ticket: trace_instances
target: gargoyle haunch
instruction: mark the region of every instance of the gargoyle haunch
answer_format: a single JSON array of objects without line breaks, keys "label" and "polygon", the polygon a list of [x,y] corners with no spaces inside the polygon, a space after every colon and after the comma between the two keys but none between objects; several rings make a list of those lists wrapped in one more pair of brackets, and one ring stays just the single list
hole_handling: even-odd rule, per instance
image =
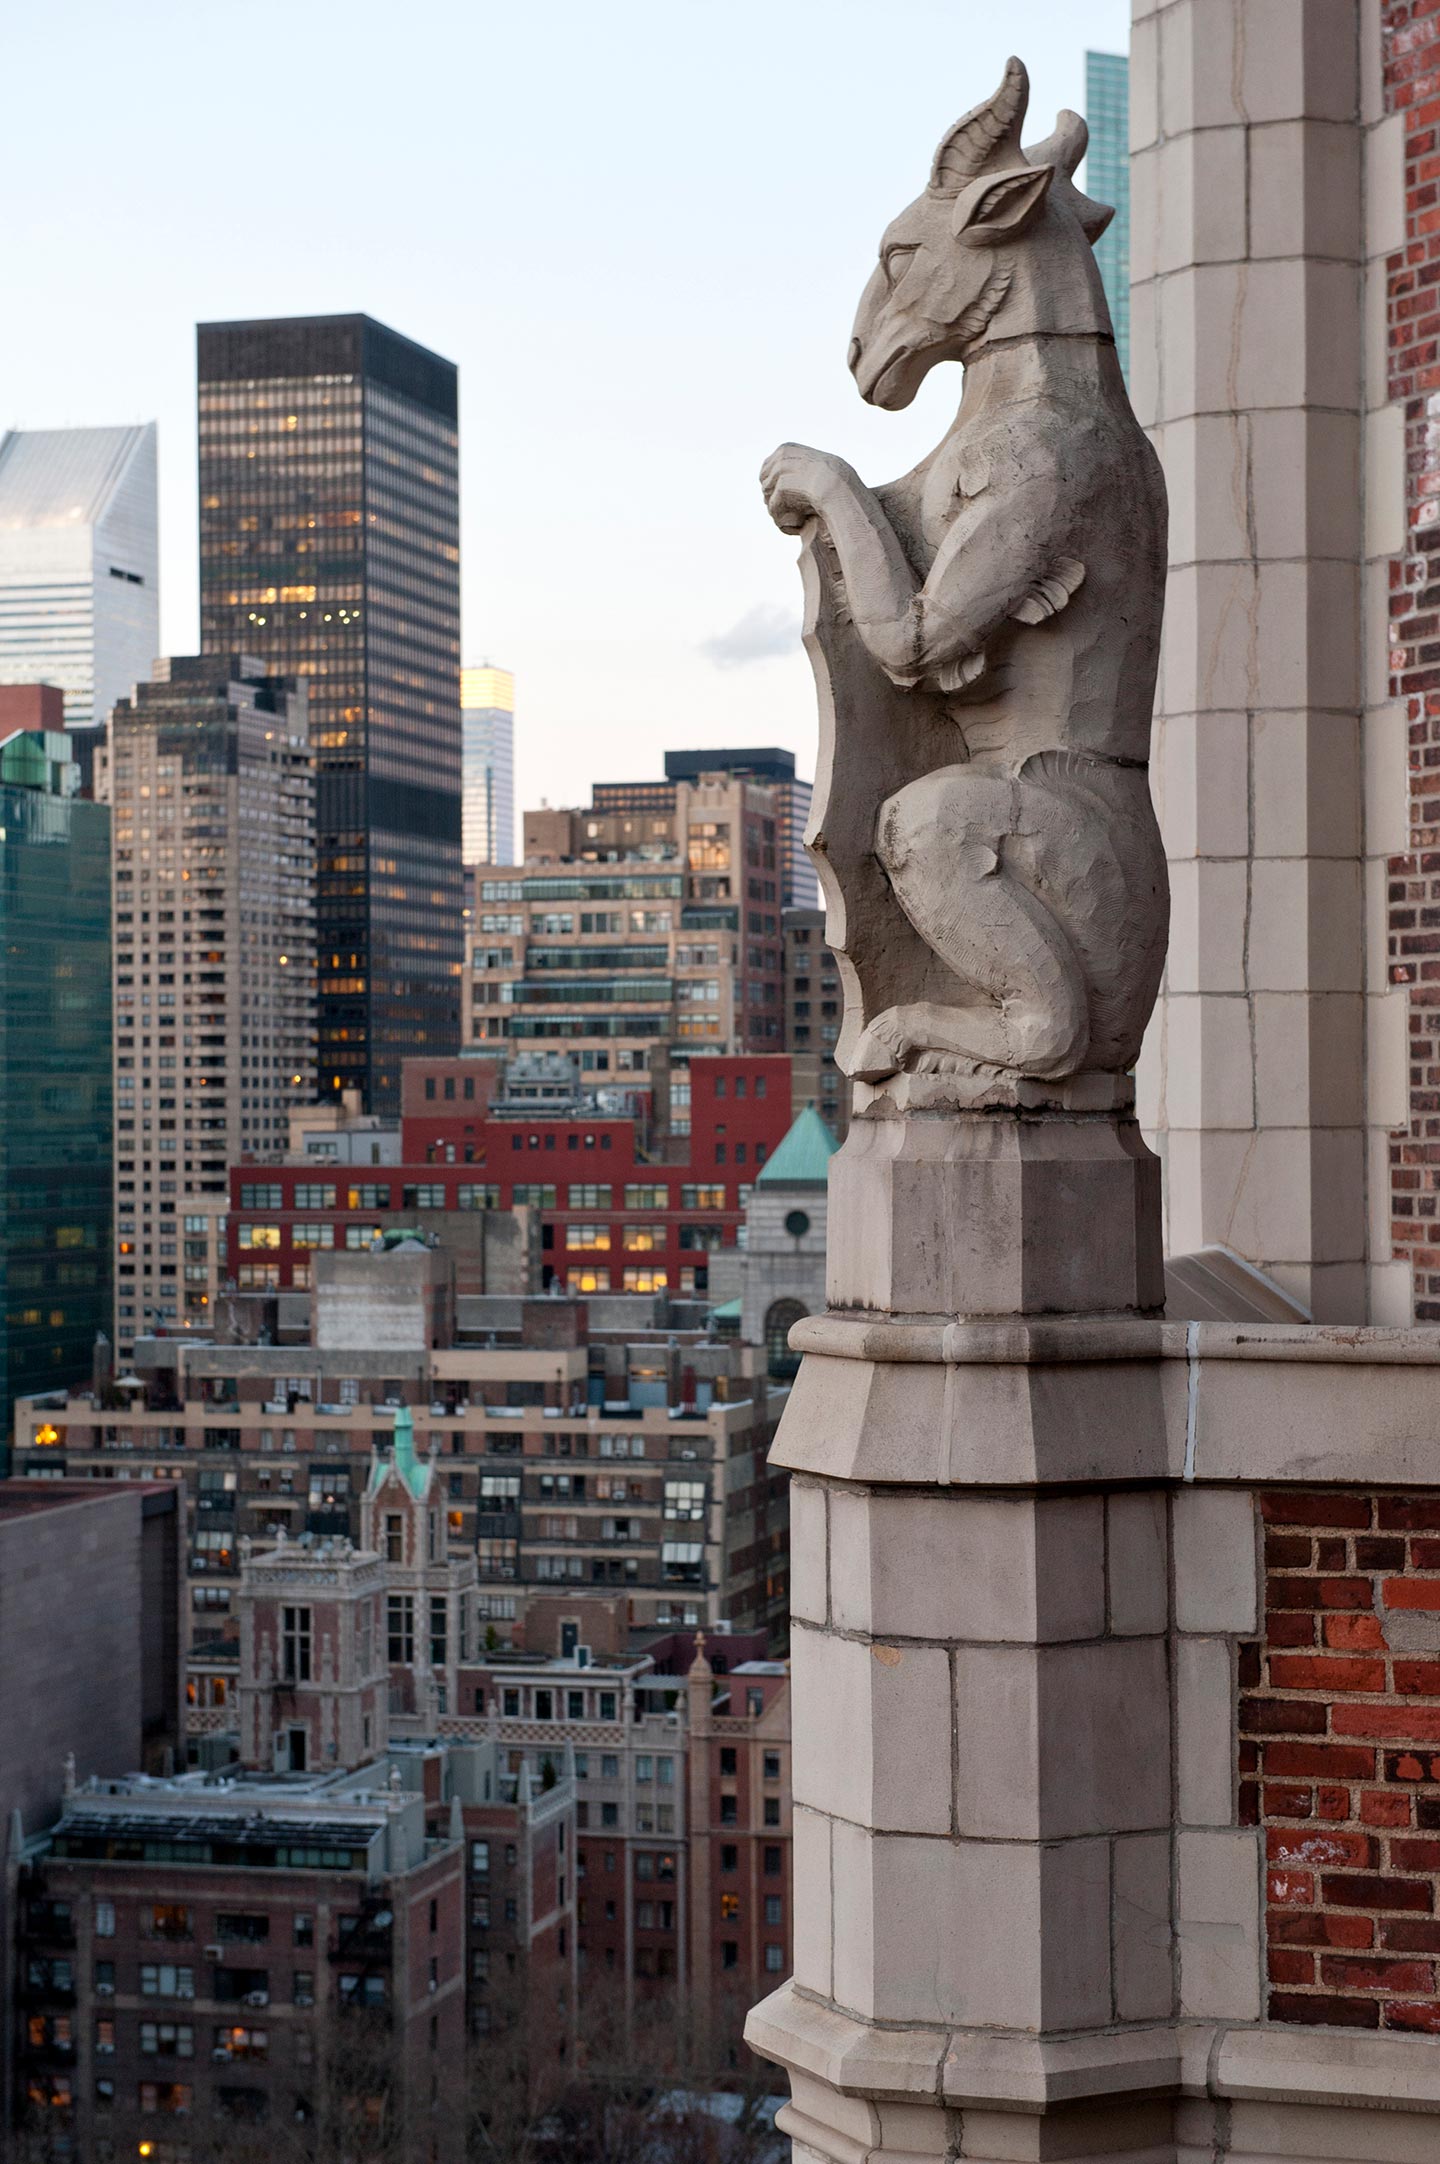
[{"label": "gargoyle haunch", "polygon": [[761,471],[767,505],[782,530],[802,534],[807,639],[820,693],[821,747],[810,833],[847,1000],[836,1059],[849,1075],[876,1084],[903,1072],[963,1077],[1062,1079],[1133,1066],[1162,972],[1168,921],[1167,869],[1146,778],[1165,571],[1165,495],[1161,469],[1129,406],[1092,244],[1112,215],[1072,185],[1087,139],[1084,121],[1065,111],[1047,141],[1021,149],[1028,77],[1013,58],[998,91],[944,136],[924,192],[889,225],[859,309],[848,361],[864,399],[889,411],[905,407],[936,362],[959,359],[965,370],[960,411],[940,445],[905,478],[872,492],[840,458],[785,444]]}]

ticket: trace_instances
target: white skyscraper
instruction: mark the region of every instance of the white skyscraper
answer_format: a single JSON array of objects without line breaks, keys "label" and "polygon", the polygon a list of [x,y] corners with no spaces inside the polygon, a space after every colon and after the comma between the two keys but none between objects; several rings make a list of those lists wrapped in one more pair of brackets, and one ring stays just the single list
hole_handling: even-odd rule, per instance
[{"label": "white skyscraper", "polygon": [[512,672],[486,664],[461,670],[462,744],[462,858],[466,867],[477,863],[514,864],[514,680]]},{"label": "white skyscraper", "polygon": [[0,682],[56,684],[64,692],[67,727],[102,726],[115,702],[149,676],[159,648],[157,459],[155,423],[125,427],[6,432],[0,440]]}]

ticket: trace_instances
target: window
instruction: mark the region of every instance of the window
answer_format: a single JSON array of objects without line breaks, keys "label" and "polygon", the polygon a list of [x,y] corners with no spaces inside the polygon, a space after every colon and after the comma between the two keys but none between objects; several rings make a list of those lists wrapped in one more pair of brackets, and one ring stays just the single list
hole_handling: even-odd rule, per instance
[{"label": "window", "polygon": [[281,1244],[281,1227],[277,1224],[255,1223],[242,1223],[239,1229],[239,1246],[242,1250],[253,1249],[278,1249]]},{"label": "window", "polygon": [[490,1867],[490,1849],[488,1841],[474,1841],[471,1845],[471,1871],[476,1875],[488,1875]]},{"label": "window", "polygon": [[289,1682],[309,1681],[311,1676],[311,1609],[287,1606],[282,1609],[282,1676]]},{"label": "window", "polygon": [[217,1937],[222,1941],[237,1943],[260,1943],[268,1940],[270,1927],[268,1914],[261,1912],[219,1912],[216,1921]]},{"label": "window", "polygon": [[783,1970],[784,1962],[783,1946],[775,1943],[767,1943],[764,1952],[764,1965],[767,1973],[778,1974]]},{"label": "window", "polygon": [[776,1846],[765,1846],[763,1853],[763,1871],[766,1876],[778,1876],[782,1874],[783,1867],[781,1847]]},{"label": "window", "polygon": [[666,1478],[664,1486],[664,1515],[666,1519],[699,1520],[703,1518],[705,1503],[705,1484],[702,1479]]},{"label": "window", "polygon": [[445,1209],[445,1183],[424,1183],[405,1186],[402,1191],[404,1208],[424,1208]]},{"label": "window", "polygon": [[97,1900],[94,1909],[94,1935],[98,1938],[107,1938],[115,1936],[116,1921],[114,1903],[108,1900]]},{"label": "window", "polygon": [[568,1188],[568,1209],[583,1209],[608,1210],[612,1207],[612,1187],[610,1183],[571,1183]]},{"label": "window", "polygon": [[779,1752],[766,1751],[764,1755],[763,1770],[764,1779],[768,1781],[779,1780],[781,1773],[781,1761]]},{"label": "window", "polygon": [[[624,1189],[624,1205],[627,1211],[650,1209],[664,1210],[668,1207],[669,1199],[668,1186],[661,1184],[627,1184]],[[625,1244],[630,1245],[628,1236]]]},{"label": "window", "polygon": [[305,1250],[320,1249],[328,1250],[334,1247],[334,1227],[328,1221],[293,1222],[291,1229],[292,1247]]},{"label": "window", "polygon": [[668,1283],[668,1273],[665,1269],[652,1266],[631,1266],[623,1270],[623,1287],[625,1291],[643,1293],[666,1290]]},{"label": "window", "polygon": [[515,1207],[529,1207],[552,1211],[556,1206],[556,1187],[551,1184],[529,1184],[515,1183],[512,1188],[512,1202]]},{"label": "window", "polygon": [[722,1892],[720,1899],[721,1920],[732,1922],[738,1920],[740,1909],[740,1896],[734,1892]]},{"label": "window", "polygon": [[382,1236],[382,1229],[377,1225],[357,1225],[345,1227],[345,1246],[348,1251],[356,1252],[371,1249],[379,1242]]},{"label": "window", "polygon": [[780,1826],[781,1821],[781,1806],[779,1797],[766,1797],[763,1804],[763,1823],[768,1827]]},{"label": "window", "polygon": [[790,1350],[790,1333],[795,1324],[805,1320],[805,1309],[799,1300],[773,1300],[766,1313],[764,1326],[766,1362],[772,1379],[776,1382],[787,1382],[800,1371],[800,1354]]},{"label": "window", "polygon": [[194,1973],[192,1967],[169,1964],[142,1964],[140,1971],[140,1990],[142,1996],[189,1999],[194,1997]]},{"label": "window", "polygon": [[712,1209],[723,1210],[725,1206],[725,1190],[723,1185],[700,1185],[684,1184],[681,1189],[681,1207],[685,1209]]},{"label": "window", "polygon": [[255,1184],[243,1183],[240,1192],[241,1207],[247,1209],[278,1210],[284,1207],[282,1187],[278,1184]]},{"label": "window", "polygon": [[292,1918],[292,1942],[297,1947],[312,1947],[314,1943],[314,1919],[312,1914],[297,1911]]},{"label": "window", "polygon": [[500,1189],[498,1185],[460,1184],[456,1191],[457,1209],[462,1210],[498,1210],[500,1206]]},{"label": "window", "polygon": [[367,1183],[352,1186],[347,1189],[346,1207],[352,1210],[389,1210],[391,1191],[388,1183],[377,1184]]},{"label": "window", "polygon": [[191,1912],[188,1906],[177,1904],[157,1904],[152,1907],[146,1935],[173,1940],[187,1940],[193,1937]]},{"label": "window", "polygon": [[140,2049],[143,2055],[162,2056],[193,2057],[193,2028],[189,2023],[151,2022],[147,2021],[140,2024]]},{"label": "window", "polygon": [[573,1221],[566,1225],[565,1243],[567,1251],[609,1251],[611,1244],[611,1236],[608,1224]]},{"label": "window", "polygon": [[139,2087],[139,2108],[142,2113],[184,2114],[191,2110],[192,2088],[187,2084],[173,2083],[169,2084],[141,2083]]},{"label": "window", "polygon": [[411,1664],[414,1660],[414,1610],[413,1597],[408,1594],[389,1594],[387,1598],[388,1661],[392,1664]]},{"label": "window", "polygon": [[296,1210],[315,1209],[334,1209],[336,1202],[336,1187],[332,1184],[316,1184],[298,1183],[294,1188],[293,1205]]},{"label": "window", "polygon": [[721,1966],[723,1970],[730,1970],[738,1967],[739,1954],[738,1942],[731,1940],[721,1942]]}]

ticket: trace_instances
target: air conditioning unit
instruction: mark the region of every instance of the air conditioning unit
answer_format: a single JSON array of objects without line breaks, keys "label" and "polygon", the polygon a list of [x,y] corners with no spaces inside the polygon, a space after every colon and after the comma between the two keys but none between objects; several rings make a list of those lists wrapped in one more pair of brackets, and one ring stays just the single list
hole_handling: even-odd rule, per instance
[{"label": "air conditioning unit", "polygon": [[256,2007],[264,2007],[269,2005],[269,1991],[261,1989],[249,1992],[244,1995],[244,2002],[247,2006]]},{"label": "air conditioning unit", "polygon": [[205,1958],[212,1960],[219,1960],[223,1958],[225,1949],[221,1943],[216,1942],[206,1945],[203,1950]]},{"label": "air conditioning unit", "polygon": [[221,2063],[229,2063],[232,2058],[232,2054],[228,2047],[216,2046],[211,2055],[214,2062]]},{"label": "air conditioning unit", "polygon": [[113,1997],[115,1993],[115,1987],[113,1983],[103,1982],[97,1982],[94,1987],[95,1995],[99,1997]]}]

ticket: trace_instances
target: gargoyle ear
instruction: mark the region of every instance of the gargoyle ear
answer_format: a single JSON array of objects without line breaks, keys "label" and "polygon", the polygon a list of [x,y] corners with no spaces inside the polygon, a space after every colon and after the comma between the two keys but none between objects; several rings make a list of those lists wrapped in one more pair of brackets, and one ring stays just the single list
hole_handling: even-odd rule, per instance
[{"label": "gargoyle ear", "polygon": [[952,219],[953,233],[970,245],[993,246],[1020,236],[1040,214],[1054,176],[1054,168],[1047,165],[1037,167],[1026,165],[986,175],[969,183],[957,197]]},{"label": "gargoyle ear", "polygon": [[1023,155],[1030,164],[1037,166],[1044,164],[1053,165],[1066,180],[1072,178],[1088,147],[1088,128],[1084,119],[1069,108],[1058,111],[1055,130],[1041,142],[1025,146]]}]

